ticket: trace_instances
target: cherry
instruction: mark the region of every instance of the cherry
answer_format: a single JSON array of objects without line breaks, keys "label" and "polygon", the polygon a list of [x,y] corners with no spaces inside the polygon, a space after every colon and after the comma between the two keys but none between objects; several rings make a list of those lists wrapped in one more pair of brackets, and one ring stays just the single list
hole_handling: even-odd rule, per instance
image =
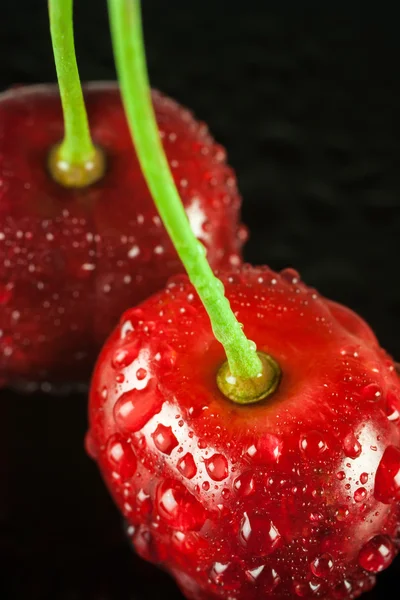
[{"label": "cherry", "polygon": [[[163,567],[173,575],[186,597],[192,600],[280,598],[354,598],[373,586],[375,574],[388,566],[398,550],[399,513],[400,429],[393,416],[400,408],[400,382],[393,362],[380,346],[369,326],[350,310],[324,298],[304,284],[293,268],[276,273],[266,267],[245,266],[220,274],[216,280],[190,230],[156,133],[157,126],[148,101],[138,2],[108,0],[114,49],[128,119],[142,168],[158,208],[190,277],[173,277],[165,289],[126,313],[102,350],[95,369],[90,396],[88,445],[116,502],[127,522],[132,543],[139,555]],[[118,464],[111,460],[109,445],[118,436]],[[153,177],[155,163],[162,180]],[[139,123],[134,117],[141,113],[145,118]]]},{"label": "cherry", "polygon": [[[174,575],[188,598],[259,598],[262,593],[274,598],[317,596],[352,598],[370,581],[368,573],[374,574],[388,566],[396,554],[394,538],[400,521],[400,427],[387,417],[387,398],[400,411],[400,383],[391,360],[379,346],[371,330],[357,315],[323,298],[286,272],[278,274],[266,268],[245,267],[221,276],[231,307],[259,350],[273,356],[282,368],[281,384],[269,398],[252,405],[239,405],[225,398],[216,384],[216,373],[225,360],[223,348],[214,338],[206,311],[190,283],[182,277],[171,280],[167,288],[135,309],[126,312],[101,353],[94,375],[90,401],[90,435],[101,472],[124,517],[135,530],[132,541],[143,552],[142,530],[148,532],[147,543],[151,545],[151,561],[161,564]],[[110,459],[110,440],[120,435],[119,465]],[[114,357],[134,347],[129,364],[116,365]],[[141,512],[139,496],[145,494],[148,507],[145,515]],[[380,387],[380,398],[371,400],[370,386]],[[128,397],[135,410],[121,410]],[[146,369],[146,379],[138,380],[138,369]],[[190,554],[183,541],[190,539]],[[123,372],[123,384],[117,377]]]},{"label": "cherry", "polygon": [[[19,87],[0,95],[0,379],[2,383],[18,385],[24,382],[46,382],[41,388],[48,389],[50,383],[83,382],[87,381],[98,350],[116,323],[122,311],[162,288],[170,275],[182,272],[183,268],[156,211],[133,149],[117,85],[113,83],[92,83],[84,87],[84,97],[92,136],[96,149],[101,149],[106,171],[85,187],[68,187],[80,184],[62,177],[74,177],[74,168],[57,175],[65,185],[56,182],[53,177],[64,126],[60,97],[56,86]],[[214,142],[205,125],[195,120],[190,112],[159,92],[153,92],[153,102],[166,154],[194,232],[206,248],[209,261],[214,268],[239,263],[241,246],[246,236],[244,228],[239,225],[240,200],[232,170],[227,166],[224,150]]]}]

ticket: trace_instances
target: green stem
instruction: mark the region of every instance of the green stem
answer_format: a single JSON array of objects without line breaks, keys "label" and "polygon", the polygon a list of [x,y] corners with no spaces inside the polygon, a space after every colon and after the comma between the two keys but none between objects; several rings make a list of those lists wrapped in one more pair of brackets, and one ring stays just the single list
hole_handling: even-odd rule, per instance
[{"label": "green stem", "polygon": [[198,293],[208,313],[215,337],[224,347],[232,375],[245,379],[259,376],[262,370],[262,365],[253,344],[246,338],[225,297],[222,283],[215,277],[206,259],[204,248],[193,233],[176,187],[163,149],[153,108],[146,64],[139,0],[108,0],[109,13],[114,52],[124,105],[129,125],[143,173],[165,226],[184,265],[191,281]]},{"label": "green stem", "polygon": [[51,37],[64,118],[64,138],[60,146],[58,158],[70,165],[79,165],[92,160],[95,155],[95,149],[91,139],[87,116],[83,96],[75,54],[73,27],[73,0],[48,0]]}]

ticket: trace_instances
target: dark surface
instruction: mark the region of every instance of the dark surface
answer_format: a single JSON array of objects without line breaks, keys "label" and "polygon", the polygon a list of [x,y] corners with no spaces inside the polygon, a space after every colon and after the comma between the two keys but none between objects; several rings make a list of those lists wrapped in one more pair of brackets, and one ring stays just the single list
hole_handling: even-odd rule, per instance
[{"label": "dark surface", "polygon": [[[270,2],[231,3],[207,0],[201,2],[146,0],[143,10],[152,84],[191,107],[228,149],[244,198],[243,215],[252,232],[245,259],[279,268],[294,264],[305,280],[325,294],[347,304],[367,318],[383,344],[394,356],[400,357],[400,287],[398,283],[398,258],[400,246],[400,86],[398,12],[392,3],[362,3]],[[0,502],[0,545],[4,574],[0,581],[0,597],[9,600],[131,600],[158,598],[178,600],[179,595],[172,581],[133,556],[124,538],[121,523],[96,470],[82,449],[86,424],[86,397],[19,396],[5,391],[0,394],[2,431],[0,438],[1,491]],[[42,0],[3,0],[0,21],[0,88],[13,84],[55,80],[46,16],[46,3]],[[104,1],[76,2],[77,47],[82,79],[105,79],[114,77]],[[400,589],[400,559],[380,577],[378,587],[364,598],[387,599],[398,597]]]}]

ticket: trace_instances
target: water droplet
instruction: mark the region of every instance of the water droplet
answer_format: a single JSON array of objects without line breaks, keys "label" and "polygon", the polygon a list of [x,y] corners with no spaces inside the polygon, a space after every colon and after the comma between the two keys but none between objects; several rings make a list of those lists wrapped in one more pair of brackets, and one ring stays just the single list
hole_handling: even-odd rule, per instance
[{"label": "water droplet", "polygon": [[210,571],[209,576],[212,582],[218,585],[220,585],[221,584],[223,579],[222,576],[228,568],[229,567],[229,563],[225,563],[215,562],[212,567]]},{"label": "water droplet", "polygon": [[377,470],[375,478],[374,496],[379,501],[386,504],[390,504],[394,500],[400,500],[400,449],[394,446],[390,445],[386,449],[382,457]]},{"label": "water droplet", "polygon": [[343,580],[343,581],[336,585],[334,589],[333,590],[333,597],[337,600],[344,600],[350,598],[352,587],[351,583],[347,580]]},{"label": "water droplet", "polygon": [[335,513],[336,520],[341,522],[347,519],[350,513],[349,509],[345,506],[341,505],[343,506],[338,507],[338,508]]},{"label": "water droplet", "polygon": [[334,563],[333,559],[331,555],[326,553],[314,559],[310,566],[311,571],[316,577],[323,578],[327,577],[333,569]]},{"label": "water droplet", "polygon": [[152,435],[153,440],[156,447],[159,451],[165,454],[170,455],[172,451],[178,444],[178,442],[173,432],[171,427],[164,426],[163,424],[159,424],[156,429]]},{"label": "water droplet", "polygon": [[369,478],[368,473],[364,472],[360,475],[360,483],[364,485],[367,483]]},{"label": "water droplet", "polygon": [[123,480],[129,479],[135,474],[137,466],[137,460],[129,444],[124,440],[120,434],[115,434],[110,437],[107,443],[107,449],[106,451],[107,457],[113,471],[117,473],[121,478]]},{"label": "water droplet", "polygon": [[257,585],[257,588],[262,591],[263,594],[270,594],[277,587],[281,580],[280,576],[275,569],[271,568],[264,564],[257,567],[247,570],[245,573],[248,580],[255,585]]},{"label": "water droplet", "polygon": [[147,527],[142,525],[136,531],[132,539],[133,544],[136,551],[139,556],[145,560],[149,562],[157,563],[159,559],[151,533]]},{"label": "water droplet", "polygon": [[253,583],[255,583],[264,569],[265,569],[265,565],[264,564],[255,568],[245,571],[247,572],[245,572],[247,579]]},{"label": "water droplet", "polygon": [[310,458],[317,458],[321,456],[327,449],[327,445],[324,436],[318,431],[313,430],[305,434],[300,437],[300,448],[305,455]]},{"label": "water droplet", "polygon": [[265,556],[273,552],[280,544],[282,538],[277,528],[271,520],[264,513],[260,514],[256,512],[244,512],[239,531],[239,539],[242,545],[248,548],[249,553]]},{"label": "water droplet", "polygon": [[113,368],[118,369],[122,369],[128,366],[137,358],[139,349],[137,344],[128,344],[130,345],[116,350],[112,359],[112,364]]},{"label": "water droplet", "polygon": [[163,402],[163,398],[157,387],[155,379],[149,381],[146,388],[139,390],[131,390],[122,394],[114,405],[113,415],[116,423],[119,429],[128,433],[134,433],[141,429],[149,420],[152,417],[160,411]]},{"label": "water droplet", "polygon": [[367,495],[367,492],[365,488],[363,487],[359,487],[354,493],[354,499],[356,503],[362,502],[366,499]]},{"label": "water droplet", "polygon": [[134,330],[132,323],[128,320],[124,322],[123,322],[121,326],[120,333],[120,338],[123,340],[130,336]]},{"label": "water droplet", "polygon": [[395,555],[394,545],[389,537],[384,535],[377,535],[363,546],[359,554],[359,565],[368,572],[377,573],[388,567],[391,563]]},{"label": "water droplet", "polygon": [[205,461],[206,470],[211,479],[215,481],[221,481],[225,479],[228,475],[228,464],[227,460],[224,455],[218,454],[214,454],[212,457]]},{"label": "water droplet", "polygon": [[171,479],[167,479],[158,486],[156,496],[159,515],[172,527],[183,531],[194,530],[199,530],[203,525],[207,515],[203,507],[189,491],[181,484]]},{"label": "water droplet", "polygon": [[138,381],[142,381],[146,378],[148,373],[146,369],[142,368],[138,368],[136,372],[136,377]]},{"label": "water droplet", "polygon": [[258,461],[267,462],[278,462],[280,457],[282,453],[283,443],[278,437],[270,433],[266,433],[261,435],[257,441],[257,457]]},{"label": "water droplet", "polygon": [[234,482],[234,487],[237,492],[239,496],[245,497],[251,495],[255,490],[255,485],[254,478],[251,471],[246,471],[236,478]]},{"label": "water droplet", "polygon": [[210,487],[210,483],[208,481],[204,481],[202,484],[202,489],[205,491],[209,491]]},{"label": "water droplet", "polygon": [[345,475],[346,476],[344,471],[340,471],[336,473],[336,476],[339,481],[343,481],[345,479]]},{"label": "water droplet", "polygon": [[352,459],[359,457],[362,451],[362,446],[356,438],[353,432],[351,432],[344,438],[343,443],[343,449],[346,456]]},{"label": "water droplet", "polygon": [[379,401],[382,397],[382,390],[380,386],[374,383],[371,383],[364,387],[362,391],[362,396],[364,400],[371,402],[375,402]]},{"label": "water droplet", "polygon": [[141,488],[138,492],[136,496],[137,512],[142,518],[147,516],[151,513],[152,509],[152,504],[149,493],[147,493]]},{"label": "water droplet", "polygon": [[116,373],[115,379],[116,383],[121,384],[125,381],[125,375],[122,373],[118,373],[117,375]]},{"label": "water droplet", "polygon": [[300,597],[304,597],[306,598],[312,596],[320,591],[321,587],[321,582],[319,581],[311,580],[311,581],[299,583],[294,582],[294,590],[296,595]]},{"label": "water droplet", "polygon": [[90,431],[89,430],[86,434],[84,442],[86,453],[94,460],[96,460],[98,456],[98,451],[97,446],[92,435]]},{"label": "water droplet", "polygon": [[286,281],[290,283],[295,284],[299,282],[300,280],[300,275],[295,269],[291,268],[284,268],[280,273],[281,277]]},{"label": "water droplet", "polygon": [[188,479],[192,479],[197,473],[197,468],[193,457],[191,453],[188,453],[178,460],[177,467],[181,474]]},{"label": "water droplet", "polygon": [[385,410],[386,415],[388,419],[392,422],[396,424],[400,423],[400,402],[397,396],[393,392],[389,391],[387,396]]}]

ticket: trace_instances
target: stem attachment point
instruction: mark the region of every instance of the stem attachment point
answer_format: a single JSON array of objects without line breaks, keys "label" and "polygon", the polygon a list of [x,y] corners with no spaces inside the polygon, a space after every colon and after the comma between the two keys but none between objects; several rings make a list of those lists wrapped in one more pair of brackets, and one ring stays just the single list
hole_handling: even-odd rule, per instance
[{"label": "stem attachment point", "polygon": [[279,364],[269,355],[262,352],[256,352],[259,358],[262,366],[262,370],[258,376],[246,379],[233,376],[229,367],[228,361],[224,361],[217,374],[217,384],[219,389],[224,396],[234,402],[241,405],[256,403],[270,396],[276,391],[281,379],[281,370]]},{"label": "stem attachment point", "polygon": [[49,170],[52,177],[57,183],[66,188],[75,188],[79,189],[87,187],[96,183],[103,177],[106,169],[106,162],[104,152],[98,147],[94,145],[94,151],[90,158],[85,159],[84,161],[73,163],[66,161],[63,157],[62,144],[58,144],[51,149],[49,154],[48,165]]}]

